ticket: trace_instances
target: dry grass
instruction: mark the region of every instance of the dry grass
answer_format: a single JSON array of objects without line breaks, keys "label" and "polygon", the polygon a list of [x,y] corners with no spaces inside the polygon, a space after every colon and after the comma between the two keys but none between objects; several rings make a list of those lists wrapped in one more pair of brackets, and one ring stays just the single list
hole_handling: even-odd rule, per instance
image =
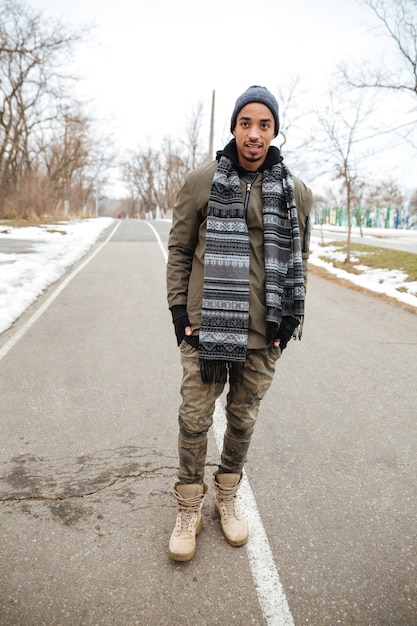
[{"label": "dry grass", "polygon": [[53,216],[46,216],[42,218],[38,218],[34,216],[28,219],[6,219],[0,220],[0,229],[9,227],[14,228],[34,227],[56,225],[65,222],[71,221],[71,219],[75,219],[79,220],[92,218],[93,216],[89,215],[85,216],[75,216],[55,215]]},{"label": "dry grass", "polygon": [[65,218],[50,218],[52,217],[42,219],[35,217],[27,219],[5,219],[0,221],[0,230],[4,227],[19,228],[31,227],[35,227],[43,225],[48,225],[56,223],[63,220]]}]

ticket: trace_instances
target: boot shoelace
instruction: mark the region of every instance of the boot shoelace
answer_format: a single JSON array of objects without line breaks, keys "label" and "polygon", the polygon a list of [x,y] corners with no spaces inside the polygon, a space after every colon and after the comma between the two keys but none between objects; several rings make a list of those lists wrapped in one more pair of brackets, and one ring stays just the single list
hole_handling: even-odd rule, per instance
[{"label": "boot shoelace", "polygon": [[176,528],[177,532],[185,531],[191,533],[196,526],[197,519],[198,515],[198,511],[191,508],[183,508],[177,513]]},{"label": "boot shoelace", "polygon": [[238,504],[236,495],[222,495],[220,502],[221,508],[222,506],[223,514],[228,518],[233,518],[240,519],[241,515]]},{"label": "boot shoelace", "polygon": [[177,515],[176,526],[176,530],[179,532],[184,531],[191,532],[196,525],[198,516],[199,509],[204,495],[198,495],[185,500],[175,493],[179,506],[179,511]]}]

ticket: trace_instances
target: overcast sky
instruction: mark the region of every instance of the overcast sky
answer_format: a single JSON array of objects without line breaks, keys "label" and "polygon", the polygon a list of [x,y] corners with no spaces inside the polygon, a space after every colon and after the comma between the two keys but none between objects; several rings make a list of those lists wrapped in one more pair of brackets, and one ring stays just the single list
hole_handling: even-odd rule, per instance
[{"label": "overcast sky", "polygon": [[78,72],[84,79],[78,87],[80,96],[94,98],[94,111],[107,120],[105,131],[112,134],[120,149],[133,149],[168,135],[176,137],[186,128],[186,118],[199,102],[203,102],[207,129],[209,125],[212,91],[216,92],[214,149],[220,149],[228,138],[229,119],[236,99],[250,84],[262,84],[275,93],[295,75],[300,76],[303,91],[316,102],[325,88],[337,63],[342,60],[379,60],[392,49],[384,38],[376,38],[370,31],[370,25],[376,21],[370,9],[356,0],[291,0],[264,0],[258,3],[250,0],[99,0],[27,0],[34,8],[70,24],[95,24],[93,43],[79,48],[76,61]]}]

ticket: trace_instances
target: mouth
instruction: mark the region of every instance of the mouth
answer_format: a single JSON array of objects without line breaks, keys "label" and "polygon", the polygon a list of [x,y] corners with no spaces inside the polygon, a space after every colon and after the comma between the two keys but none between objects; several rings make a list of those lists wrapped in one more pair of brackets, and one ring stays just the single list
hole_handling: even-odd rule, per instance
[{"label": "mouth", "polygon": [[250,143],[246,143],[245,146],[249,153],[253,155],[258,154],[262,147],[260,144]]}]

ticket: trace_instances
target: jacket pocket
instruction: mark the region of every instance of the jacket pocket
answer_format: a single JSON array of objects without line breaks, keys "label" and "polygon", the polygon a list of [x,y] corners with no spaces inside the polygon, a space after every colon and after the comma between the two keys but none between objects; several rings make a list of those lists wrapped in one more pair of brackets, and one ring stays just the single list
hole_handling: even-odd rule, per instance
[{"label": "jacket pocket", "polygon": [[268,349],[269,354],[270,358],[274,361],[277,361],[281,356],[282,352],[280,347],[270,346]]},{"label": "jacket pocket", "polygon": [[180,346],[180,350],[182,354],[187,355],[191,355],[199,351],[191,345],[184,339],[181,343]]}]

